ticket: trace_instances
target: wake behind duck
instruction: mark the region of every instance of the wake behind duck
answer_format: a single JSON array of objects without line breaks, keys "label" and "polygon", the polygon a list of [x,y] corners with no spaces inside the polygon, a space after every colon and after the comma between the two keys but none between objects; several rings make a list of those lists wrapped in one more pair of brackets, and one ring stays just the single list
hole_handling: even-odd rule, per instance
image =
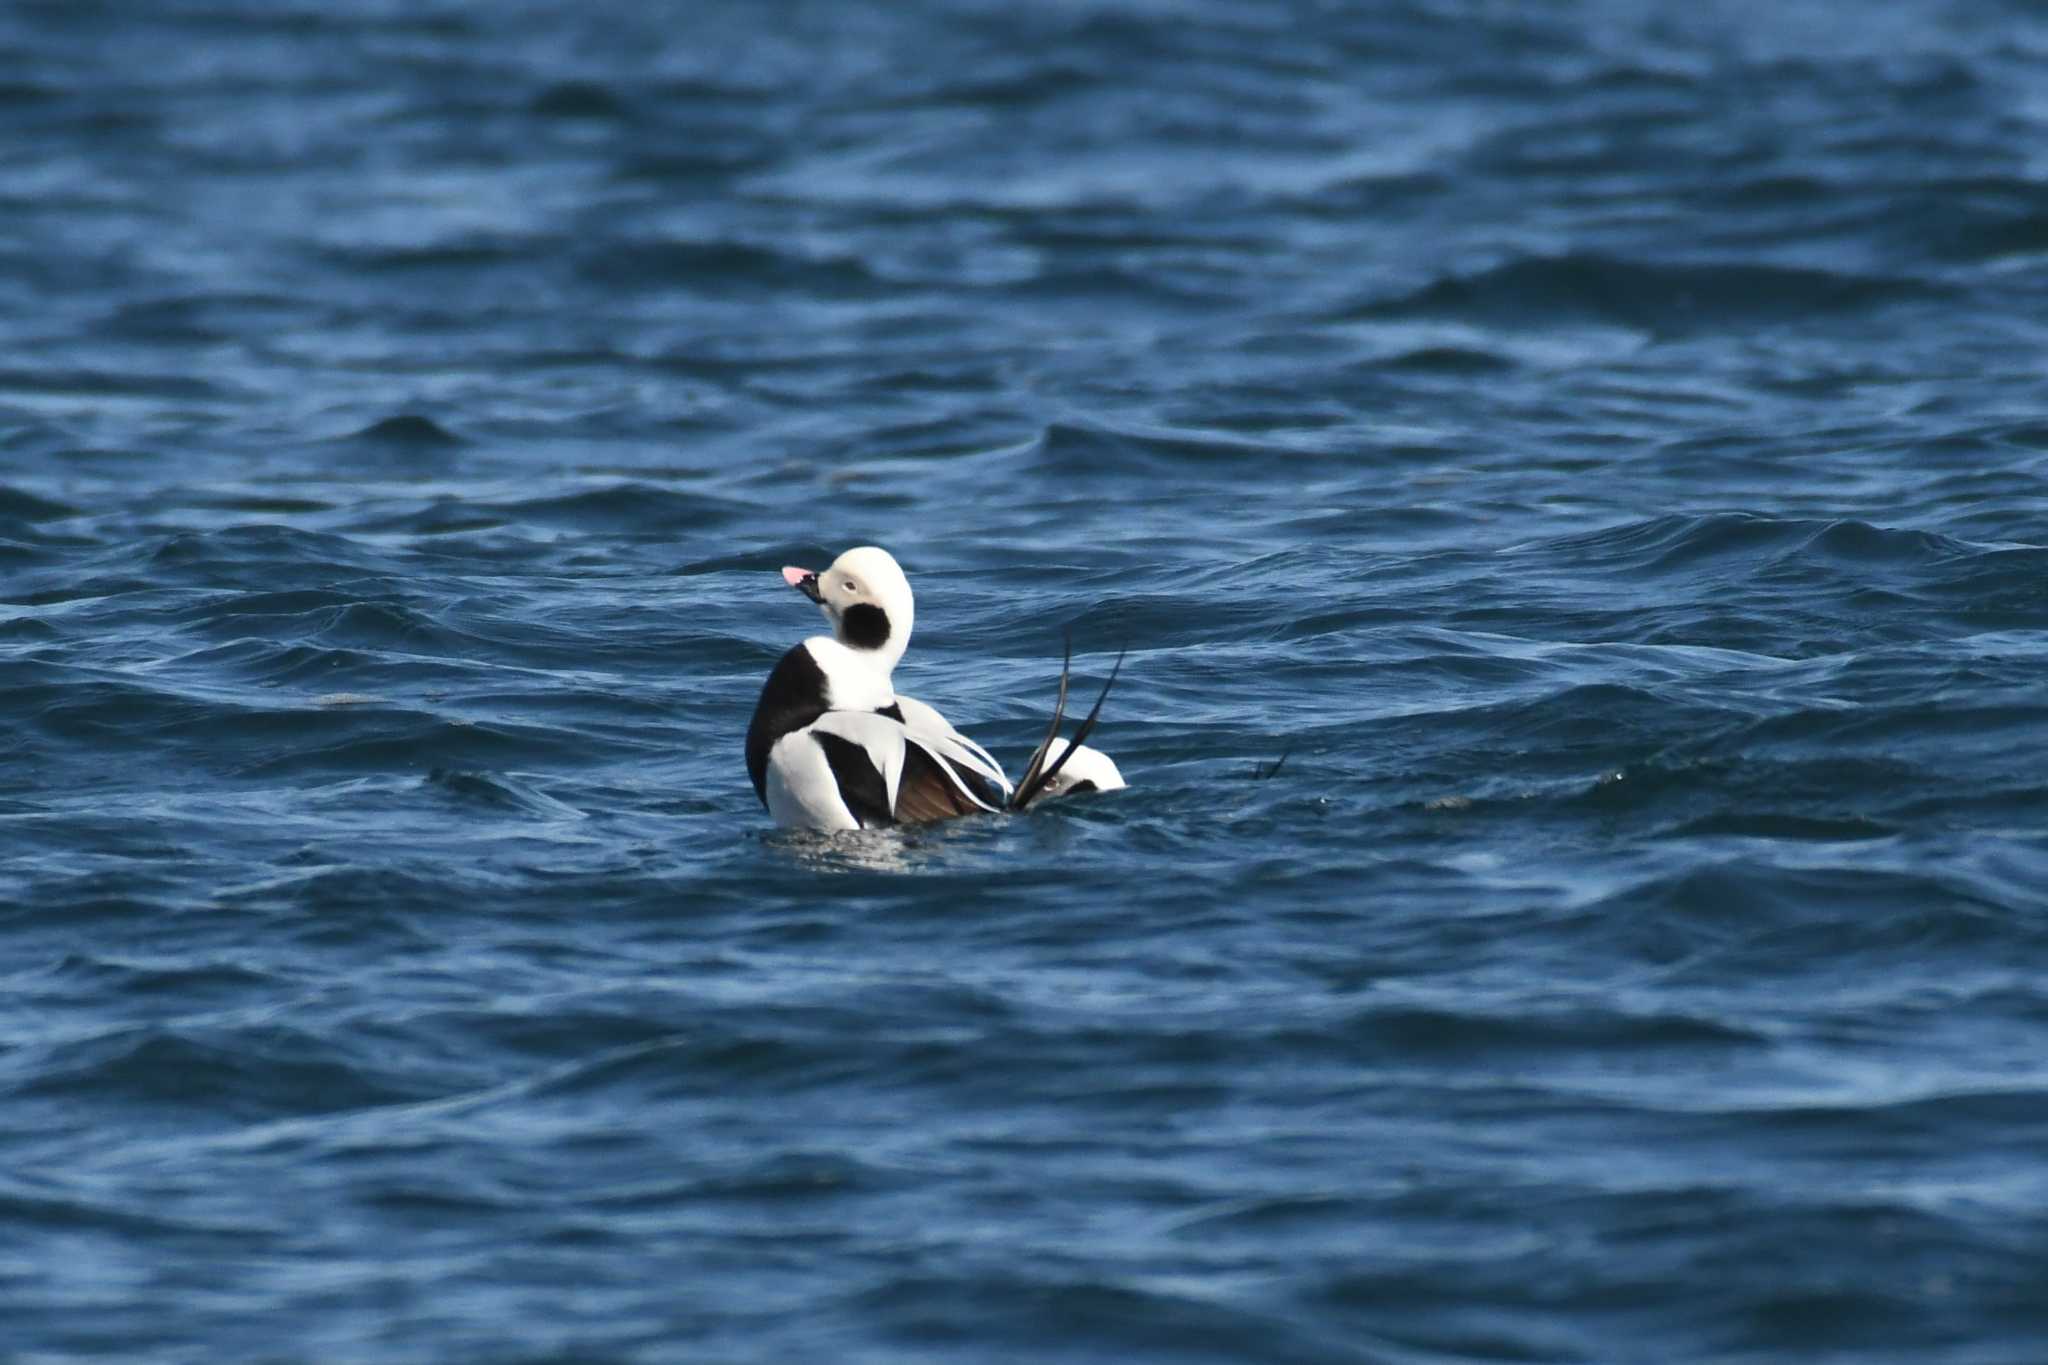
[{"label": "wake behind duck", "polygon": [[1071,744],[1059,737],[1068,689],[1068,667],[1064,666],[1053,721],[1015,787],[989,752],[954,728],[934,707],[894,691],[892,676],[908,645],[916,613],[910,586],[898,563],[885,550],[870,545],[846,551],[821,573],[786,566],[784,580],[820,607],[833,633],[806,639],[787,652],[766,680],[745,741],[748,771],[757,794],[778,825],[830,831],[872,828],[1027,807],[1046,797],[1125,786],[1113,761],[1080,743],[1092,731],[1122,658]]}]

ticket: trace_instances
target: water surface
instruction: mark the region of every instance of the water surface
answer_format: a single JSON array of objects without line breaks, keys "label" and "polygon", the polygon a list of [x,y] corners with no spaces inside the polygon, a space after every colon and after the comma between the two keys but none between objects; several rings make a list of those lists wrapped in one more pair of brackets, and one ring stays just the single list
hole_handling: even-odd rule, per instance
[{"label": "water surface", "polygon": [[[1937,1361],[2031,1365],[2048,1356],[2048,765],[2048,100],[2048,25],[2022,4],[1210,4],[167,4],[17,4],[0,16],[0,1017],[0,1304],[24,1360]],[[893,549],[918,588],[918,637],[897,679],[1016,765],[1038,736],[1070,630],[1083,694],[1129,649],[1100,737],[1135,786],[1032,816],[831,840],[773,832],[746,781],[740,740],[766,670],[818,620],[775,572],[868,541]]]}]

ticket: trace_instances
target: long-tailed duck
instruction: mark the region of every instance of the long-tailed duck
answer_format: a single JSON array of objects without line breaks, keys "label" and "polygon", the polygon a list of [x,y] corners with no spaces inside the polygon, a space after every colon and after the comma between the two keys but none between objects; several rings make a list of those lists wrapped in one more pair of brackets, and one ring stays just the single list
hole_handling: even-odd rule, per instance
[{"label": "long-tailed duck", "polygon": [[749,774],[762,803],[781,826],[845,831],[1023,807],[1047,795],[1125,785],[1107,757],[1078,744],[1093,727],[1102,697],[1076,735],[1074,748],[1057,737],[1068,689],[1064,668],[1052,726],[1015,789],[986,750],[953,728],[935,708],[894,691],[891,674],[908,646],[915,615],[912,591],[899,565],[885,550],[870,546],[848,550],[821,572],[785,566],[784,580],[820,606],[833,633],[804,640],[784,654],[764,685],[745,742]]},{"label": "long-tailed duck", "polygon": [[1065,738],[1054,738],[1048,748],[1044,762],[1050,766],[1050,774],[1038,791],[1014,804],[1020,809],[1041,799],[1121,789],[1128,785],[1113,760],[1106,754],[1085,745],[1070,746]]}]

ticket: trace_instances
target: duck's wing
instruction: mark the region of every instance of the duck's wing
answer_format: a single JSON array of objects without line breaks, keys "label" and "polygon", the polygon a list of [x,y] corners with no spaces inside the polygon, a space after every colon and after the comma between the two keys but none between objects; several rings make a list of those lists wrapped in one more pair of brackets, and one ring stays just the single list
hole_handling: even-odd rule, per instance
[{"label": "duck's wing", "polygon": [[834,711],[821,716],[808,730],[829,762],[842,799],[863,827],[872,828],[898,823],[946,819],[1001,807],[980,799],[968,778],[911,732],[905,723],[879,713]]},{"label": "duck's wing", "polygon": [[991,809],[1002,809],[1013,790],[999,763],[981,746],[954,728],[935,708],[915,698],[897,694],[895,706],[910,737],[950,763],[969,783],[984,788],[976,792],[976,798]]},{"label": "duck's wing", "polygon": [[835,828],[871,828],[893,824],[894,795],[901,779],[904,746],[899,725],[865,713],[828,711],[778,744],[775,757],[783,770],[778,774],[798,805],[816,827]]},{"label": "duck's wing", "polygon": [[919,743],[912,741],[906,744],[905,763],[895,802],[895,817],[902,822],[919,822],[943,820],[1000,809],[1000,805],[990,805],[974,792],[965,774],[943,759],[934,756]]}]

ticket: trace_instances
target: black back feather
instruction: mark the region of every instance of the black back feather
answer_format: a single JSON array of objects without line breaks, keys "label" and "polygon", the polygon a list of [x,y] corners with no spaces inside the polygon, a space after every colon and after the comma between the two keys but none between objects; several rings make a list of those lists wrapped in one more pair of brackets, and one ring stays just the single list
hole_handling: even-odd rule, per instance
[{"label": "black back feather", "polygon": [[885,778],[862,745],[838,735],[823,731],[813,731],[812,736],[823,750],[842,798],[848,809],[863,828],[885,827],[896,823],[896,817],[890,806]]},{"label": "black back feather", "polygon": [[749,775],[761,803],[766,807],[765,780],[769,755],[775,743],[785,735],[817,720],[826,711],[827,679],[808,649],[800,644],[784,653],[764,685],[746,737],[746,758]]}]

